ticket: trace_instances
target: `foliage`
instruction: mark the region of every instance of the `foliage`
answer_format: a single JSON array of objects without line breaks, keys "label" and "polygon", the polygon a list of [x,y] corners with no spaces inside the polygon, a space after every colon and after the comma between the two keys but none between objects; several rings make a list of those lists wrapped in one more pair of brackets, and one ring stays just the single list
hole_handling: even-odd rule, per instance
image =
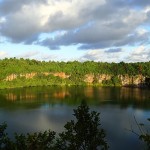
[{"label": "foliage", "polygon": [[30,134],[28,133],[27,135],[21,134],[19,135],[15,133],[15,141],[11,140],[5,132],[7,126],[5,122],[4,124],[0,125],[0,149],[5,150],[37,150],[45,150],[53,148],[53,143],[55,136],[55,132],[53,131],[46,131],[42,133],[42,132]]},{"label": "foliage", "polygon": [[[145,124],[141,123],[138,123],[135,117],[134,118],[135,122],[139,130],[139,133],[132,128],[132,127],[131,125],[131,130],[128,131],[130,131],[134,134],[139,137],[139,139],[145,143],[146,147],[147,150],[150,150],[150,134],[148,130],[148,128],[146,128]],[[146,119],[149,121],[150,121],[150,118]]]},{"label": "foliage", "polygon": [[[122,62],[118,63],[96,62],[92,61],[80,62],[76,61],[70,62],[59,62],[49,61],[49,62],[26,59],[21,58],[19,59],[13,58],[7,59],[9,58],[4,58],[6,59],[0,60],[0,69],[1,67],[0,74],[0,79],[1,83],[0,85],[0,89],[5,88],[23,87],[30,86],[56,85],[87,85],[84,81],[85,75],[88,74],[94,74],[94,80],[93,84],[97,85],[98,81],[97,78],[100,74],[104,74],[111,75],[112,79],[109,81],[104,81],[103,84],[105,86],[117,86],[121,85],[121,84],[117,76],[120,75],[127,75],[131,76],[135,75],[139,75],[139,74],[149,78],[150,76],[150,62],[127,63]],[[67,75],[69,75],[69,78],[65,78],[55,77],[52,75],[48,75],[48,76],[41,74],[45,72],[49,72],[53,73],[60,72],[58,73],[63,72]],[[20,77],[21,74],[26,74],[28,73],[38,73],[35,77],[28,79],[24,77]],[[17,78],[11,81],[7,81],[6,78],[11,75],[15,75],[18,77]]]},{"label": "foliage", "polygon": [[141,135],[139,138],[146,143],[147,147],[147,150],[149,150],[150,148],[150,134],[143,134],[145,135]]},{"label": "foliage", "polygon": [[[145,133],[142,129],[142,132],[140,136],[139,137],[140,139],[146,143],[147,147],[148,150],[150,149],[150,134],[147,130]],[[144,124],[141,124],[141,126],[144,126]],[[150,118],[147,120],[150,121]]]},{"label": "foliage", "polygon": [[77,108],[79,109],[74,110],[74,116],[76,117],[76,121],[72,120],[65,125],[65,131],[58,135],[61,137],[56,141],[58,141],[56,147],[61,150],[73,150],[71,149],[78,150],[93,150],[100,149],[104,150],[108,149],[108,146],[106,141],[105,138],[106,135],[104,130],[100,128],[101,123],[100,125],[99,113],[95,112],[96,111],[89,112],[89,108],[83,101],[82,104]]},{"label": "foliage", "polygon": [[9,143],[10,139],[9,140],[8,135],[5,131],[7,127],[7,125],[8,124],[4,123],[0,125],[0,149],[4,149],[2,148],[6,146],[4,145],[7,145]]},{"label": "foliage", "polygon": [[19,135],[15,133],[15,140],[11,140],[5,132],[5,130],[7,126],[5,123],[1,125],[0,126],[0,149],[5,150],[47,150],[51,149],[56,150],[94,150],[99,149],[106,150],[109,148],[105,139],[106,135],[104,130],[100,127],[101,123],[100,125],[99,113],[95,112],[96,111],[89,112],[89,108],[84,102],[75,110],[74,111],[74,116],[76,117],[76,121],[72,120],[71,121],[66,123],[65,127],[65,131],[59,134],[59,135],[56,139],[54,131],[48,131],[30,134],[29,132],[27,135],[21,134]]}]

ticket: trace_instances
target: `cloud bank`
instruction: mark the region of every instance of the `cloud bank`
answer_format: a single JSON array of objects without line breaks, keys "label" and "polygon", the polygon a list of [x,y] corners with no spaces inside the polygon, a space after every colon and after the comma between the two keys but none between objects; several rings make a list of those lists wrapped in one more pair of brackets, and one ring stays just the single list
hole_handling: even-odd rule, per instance
[{"label": "cloud bank", "polygon": [[[108,49],[103,53],[118,53],[122,51],[120,47],[127,46],[135,46],[148,45],[150,38],[150,30],[149,26],[150,20],[150,1],[146,0],[78,0],[27,0],[23,1],[19,0],[0,0],[0,37],[5,39],[10,42],[14,43],[33,44],[42,46],[47,47],[51,50],[58,50],[63,46],[67,46],[76,45],[78,49],[85,50],[93,50]],[[95,54],[91,54],[91,57],[95,57]],[[46,34],[48,36],[43,36]],[[88,55],[84,57],[88,57]]]}]

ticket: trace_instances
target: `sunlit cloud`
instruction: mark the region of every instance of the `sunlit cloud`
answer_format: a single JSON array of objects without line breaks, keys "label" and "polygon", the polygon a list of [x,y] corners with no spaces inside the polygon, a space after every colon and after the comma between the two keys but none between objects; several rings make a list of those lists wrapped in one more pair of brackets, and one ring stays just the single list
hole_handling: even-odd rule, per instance
[{"label": "sunlit cloud", "polygon": [[39,54],[39,51],[28,51],[26,52],[21,54],[16,57],[20,58],[31,58]]},{"label": "sunlit cloud", "polygon": [[122,53],[123,50],[118,48],[119,49],[110,49],[106,50],[102,49],[98,50],[91,50],[85,53],[80,59],[83,61],[93,61],[108,62],[119,62],[121,61],[121,57],[120,57]]},{"label": "sunlit cloud", "polygon": [[2,59],[9,56],[5,51],[0,51],[0,58]]},{"label": "sunlit cloud", "polygon": [[[105,61],[110,55],[114,58],[119,55],[119,58],[123,60],[121,55],[125,55],[129,52],[125,50],[121,52],[120,50],[127,46],[133,49],[142,45],[145,47],[149,47],[150,38],[150,30],[149,26],[150,20],[150,2],[146,0],[134,0],[130,1],[122,0],[123,1],[117,0],[76,0],[72,1],[66,0],[28,0],[24,1],[16,0],[7,0],[3,1],[0,1],[0,42],[6,42],[25,45],[35,45],[50,49],[51,50],[61,50],[67,47],[75,46],[76,49],[89,51],[98,50],[98,51],[102,50],[102,54],[98,55],[105,57],[106,55]],[[97,56],[96,56],[91,59],[97,61]],[[150,59],[146,56],[142,56],[147,60]],[[33,55],[30,51],[28,55]],[[113,50],[117,52],[112,54]],[[64,55],[61,59],[60,60],[66,57]],[[67,52],[71,54],[71,50]],[[73,55],[69,59],[73,59]],[[32,56],[24,56],[29,58]],[[80,59],[80,55],[79,57],[75,59]],[[134,62],[137,59],[133,59]],[[78,50],[75,52],[78,53]],[[104,52],[103,50],[107,50]],[[51,55],[49,58],[51,59]],[[132,61],[131,56],[130,59]]]},{"label": "sunlit cloud", "polygon": [[140,46],[140,47],[134,49],[126,59],[130,62],[133,62],[131,61],[136,62],[142,62],[149,61],[150,59],[150,49],[148,48],[147,50],[144,46]]}]

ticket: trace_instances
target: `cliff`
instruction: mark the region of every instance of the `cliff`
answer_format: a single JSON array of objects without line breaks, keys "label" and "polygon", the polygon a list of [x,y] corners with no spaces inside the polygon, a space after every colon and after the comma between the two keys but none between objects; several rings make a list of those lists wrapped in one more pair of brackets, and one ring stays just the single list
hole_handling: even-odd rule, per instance
[{"label": "cliff", "polygon": [[[103,85],[108,86],[127,86],[142,87],[148,85],[149,85],[148,78],[142,75],[136,75],[132,76],[127,74],[123,75],[118,75],[116,76],[108,74],[85,74],[83,78],[83,82],[84,82],[88,85],[95,85],[95,84],[103,86]],[[33,72],[29,73],[21,74],[11,74],[6,77],[3,81],[10,81],[17,80],[19,78],[31,79],[37,77],[39,74],[39,73]],[[69,75],[63,72],[54,72],[56,73],[50,72],[43,72],[39,75],[42,75],[42,78],[45,78],[47,76],[52,75],[61,79],[68,79],[72,76],[75,76],[73,75]],[[78,85],[78,83],[75,84]]]},{"label": "cliff", "polygon": [[[136,75],[132,76],[134,75],[131,76],[126,74],[124,75],[117,75],[117,76],[106,74],[101,74],[97,75],[91,74],[87,74],[86,76],[85,74],[85,78],[84,81],[89,84],[91,84],[95,83],[95,80],[97,84],[99,84],[103,85],[104,83],[108,83],[116,85],[114,84],[117,83],[119,84],[117,85],[124,86],[130,86],[141,87],[146,85],[147,84],[149,83],[145,80],[149,79],[147,78],[142,75]],[[114,79],[115,78],[119,81],[114,81]]]},{"label": "cliff", "polygon": [[41,73],[31,72],[32,73],[18,74],[11,74],[7,76],[4,80],[5,81],[10,81],[14,80],[18,78],[24,77],[26,79],[31,79],[39,75],[43,75],[43,77],[46,76],[51,75],[62,78],[64,79],[69,77],[69,75],[67,75],[63,72],[51,73],[53,72],[45,72]]}]

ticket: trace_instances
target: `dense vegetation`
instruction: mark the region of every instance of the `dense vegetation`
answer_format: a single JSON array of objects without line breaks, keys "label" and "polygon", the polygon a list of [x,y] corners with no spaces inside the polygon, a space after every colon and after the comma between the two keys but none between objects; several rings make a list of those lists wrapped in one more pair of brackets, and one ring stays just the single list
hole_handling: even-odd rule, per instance
[{"label": "dense vegetation", "polygon": [[50,149],[57,150],[98,150],[96,149],[106,150],[108,149],[108,145],[106,141],[106,136],[105,132],[101,127],[99,115],[100,114],[94,111],[90,112],[88,107],[83,101],[82,103],[78,108],[74,110],[74,116],[76,117],[76,121],[72,120],[69,123],[68,121],[64,127],[66,129],[56,137],[55,134],[57,134],[53,131],[47,131],[38,133],[34,133],[32,134],[28,133],[27,135],[21,134],[20,135],[16,134],[15,135],[15,140],[10,139],[5,131],[7,125],[5,124],[0,125],[0,149],[5,150],[52,150]]},{"label": "dense vegetation", "polygon": [[[6,58],[2,60],[0,60],[0,82],[1,80],[0,88],[19,87],[31,86],[52,85],[86,85],[84,78],[86,74],[93,74],[95,77],[93,84],[97,84],[97,80],[96,75],[101,74],[105,74],[113,76],[110,80],[107,80],[101,84],[104,85],[121,85],[120,81],[117,76],[120,75],[126,75],[126,74],[130,76],[138,75],[142,75],[146,77],[150,77],[150,62],[127,63],[122,62],[118,63],[107,63],[89,61],[83,62],[74,61],[72,62],[57,62],[51,61],[49,62],[26,59],[20,58],[22,59],[10,58],[11,59]],[[64,79],[57,76],[53,76],[52,74],[46,75],[46,76],[42,74],[44,72],[50,72],[54,73],[59,72],[63,72],[67,75],[69,75],[69,77]],[[26,79],[24,76],[20,76],[21,74],[34,73],[32,72],[37,73],[35,77]],[[6,78],[13,74],[18,76],[15,80],[10,81],[6,81]]]}]

